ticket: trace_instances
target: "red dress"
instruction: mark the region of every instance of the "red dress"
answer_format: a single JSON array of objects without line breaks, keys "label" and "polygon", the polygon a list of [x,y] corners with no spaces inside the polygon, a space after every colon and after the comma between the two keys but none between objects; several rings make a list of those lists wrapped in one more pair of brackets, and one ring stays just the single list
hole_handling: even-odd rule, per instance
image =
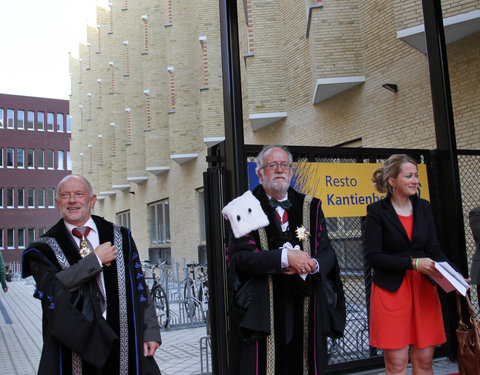
[{"label": "red dress", "polygon": [[[370,310],[370,346],[385,349],[401,349],[411,345],[421,348],[443,344],[446,340],[441,307],[436,287],[420,272],[412,270],[407,270],[400,288],[395,292],[388,291],[372,283]],[[411,241],[412,237],[413,215],[406,217],[398,215],[405,229]]]}]

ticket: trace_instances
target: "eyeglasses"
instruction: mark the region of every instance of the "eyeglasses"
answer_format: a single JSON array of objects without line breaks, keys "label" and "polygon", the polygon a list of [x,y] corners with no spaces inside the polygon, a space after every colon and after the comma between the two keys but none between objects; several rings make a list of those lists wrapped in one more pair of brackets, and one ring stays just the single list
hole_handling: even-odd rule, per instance
[{"label": "eyeglasses", "polygon": [[287,171],[292,167],[292,164],[285,162],[280,163],[272,162],[273,163],[268,163],[262,166],[262,169],[266,169],[271,171],[276,170],[277,170],[278,167],[281,167],[282,170]]}]

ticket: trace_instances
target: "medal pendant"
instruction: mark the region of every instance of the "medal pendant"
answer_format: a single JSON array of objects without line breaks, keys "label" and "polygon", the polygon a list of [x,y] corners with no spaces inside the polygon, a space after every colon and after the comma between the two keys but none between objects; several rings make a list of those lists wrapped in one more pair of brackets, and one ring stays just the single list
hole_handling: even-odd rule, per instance
[{"label": "medal pendant", "polygon": [[83,239],[80,243],[80,253],[82,257],[84,257],[88,255],[91,252],[89,248],[88,247],[87,242],[84,240]]}]

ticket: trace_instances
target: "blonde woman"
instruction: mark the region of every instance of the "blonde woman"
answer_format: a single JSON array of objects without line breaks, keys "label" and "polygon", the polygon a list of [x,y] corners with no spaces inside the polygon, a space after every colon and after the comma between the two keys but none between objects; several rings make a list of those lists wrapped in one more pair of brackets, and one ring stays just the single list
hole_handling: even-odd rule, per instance
[{"label": "blonde woman", "polygon": [[391,156],[382,167],[375,170],[372,179],[377,190],[382,193],[387,193],[386,198],[369,205],[364,225],[364,249],[367,262],[373,268],[373,278],[370,309],[370,346],[383,349],[386,375],[407,374],[407,367],[410,357],[414,375],[433,374],[432,363],[435,346],[446,342],[441,307],[436,287],[427,276],[440,276],[434,265],[435,261],[446,261],[446,257],[442,252],[437,238],[433,216],[429,202],[417,196],[418,178],[418,170],[416,161],[403,153]]}]

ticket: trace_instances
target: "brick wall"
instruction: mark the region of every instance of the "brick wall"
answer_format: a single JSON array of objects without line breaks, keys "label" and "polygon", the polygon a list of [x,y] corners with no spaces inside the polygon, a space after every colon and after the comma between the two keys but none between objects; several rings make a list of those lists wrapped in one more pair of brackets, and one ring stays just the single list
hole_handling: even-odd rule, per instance
[{"label": "brick wall", "polygon": [[[115,191],[98,202],[96,212],[114,221],[117,212],[130,210],[134,236],[143,257],[149,246],[148,203],[169,199],[173,258],[195,260],[200,242],[200,215],[197,189],[203,186],[202,173],[206,168],[204,138],[223,137],[223,98],[218,4],[207,0],[160,2],[152,1],[128,2],[128,9],[124,9],[125,0],[113,0],[108,8],[97,7],[97,27],[88,27],[89,47],[80,42],[78,53],[69,60],[72,77],[71,113],[72,117],[72,154],[74,172],[79,173],[83,162],[85,174],[92,182],[97,193]],[[308,2],[308,5],[321,5],[310,13],[306,2],[285,0],[275,1],[243,1],[238,1],[240,56],[245,143],[263,144],[275,142],[293,145],[332,146],[358,139],[363,147],[436,148],[427,60],[426,56],[397,38],[397,30],[418,25],[422,22],[420,3],[412,0],[363,2],[352,0]],[[448,54],[458,148],[479,148],[480,86],[480,36],[478,32],[448,46]],[[318,78],[358,76],[365,76],[365,82],[326,100],[313,104],[314,87]],[[249,114],[287,112],[286,118],[256,131],[252,130]],[[445,17],[480,8],[479,1],[452,1],[442,1]],[[197,158],[183,165],[171,160],[170,155],[197,153]],[[393,93],[381,87],[385,83],[398,84],[398,93]],[[169,167],[168,171],[156,175],[146,170],[153,167]],[[148,179],[141,183],[128,182],[127,178],[144,176]],[[98,78],[102,84],[102,106],[98,108],[99,99]],[[145,15],[148,22],[148,54],[146,50]],[[113,189],[114,185],[128,185],[125,190]],[[128,122],[126,108],[130,108],[130,128]],[[97,53],[100,32],[101,52]]]},{"label": "brick wall", "polygon": [[[401,30],[419,25],[423,23],[422,1],[412,0],[394,0],[395,24],[397,30]],[[480,9],[480,0],[467,0],[463,1],[455,0],[441,0],[442,10],[442,16],[445,18],[450,17],[469,12]]]}]

